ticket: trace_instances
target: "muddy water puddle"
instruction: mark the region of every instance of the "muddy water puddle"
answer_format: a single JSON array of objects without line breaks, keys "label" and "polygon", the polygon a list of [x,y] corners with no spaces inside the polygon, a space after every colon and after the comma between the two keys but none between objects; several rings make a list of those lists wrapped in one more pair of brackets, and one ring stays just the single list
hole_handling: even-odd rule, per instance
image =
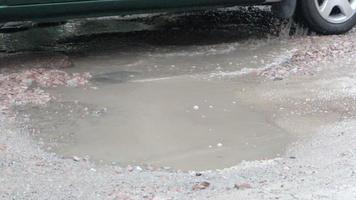
[{"label": "muddy water puddle", "polygon": [[284,152],[288,143],[292,140],[292,136],[274,124],[272,118],[272,113],[257,110],[252,106],[241,101],[244,89],[235,82],[217,81],[205,81],[184,77],[148,82],[130,82],[123,84],[109,84],[101,85],[100,89],[58,88],[50,91],[62,102],[48,107],[25,109],[31,116],[32,123],[38,128],[35,138],[53,151],[66,157],[78,156],[83,157],[88,156],[94,160],[107,163],[117,163],[122,165],[135,164],[148,164],[156,166],[169,166],[177,169],[192,170],[202,170],[222,168],[233,166],[244,160],[255,160],[275,157]]},{"label": "muddy water puddle", "polygon": [[185,170],[204,170],[231,167],[244,160],[254,160],[272,158],[282,154],[289,143],[293,140],[291,135],[274,124],[272,119],[273,113],[268,108],[261,110],[256,109],[254,105],[243,99],[255,97],[244,90],[254,87],[259,81],[254,77],[237,78],[232,79],[217,75],[221,72],[228,74],[247,68],[256,68],[287,60],[286,52],[294,50],[281,41],[262,42],[257,44],[247,44],[242,46],[238,43],[215,45],[177,47],[179,46],[153,47],[148,48],[136,46],[124,51],[115,48],[93,51],[83,56],[75,56],[71,58],[75,67],[66,70],[70,72],[90,72],[93,76],[89,88],[56,88],[47,90],[56,98],[58,102],[45,108],[26,110],[31,115],[32,124],[40,130],[34,137],[50,150],[66,157],[78,156],[83,157],[88,156],[94,160],[106,163],[117,163],[121,165],[135,164],[139,165],[146,164],[158,166],[167,166]]},{"label": "muddy water puddle", "polygon": [[[75,73],[90,72],[93,76],[90,87],[84,88],[69,88],[59,87],[46,90],[56,99],[46,106],[25,106],[17,111],[25,115],[33,131],[33,137],[47,149],[65,157],[89,157],[96,161],[108,163],[166,166],[186,170],[202,170],[222,168],[233,166],[244,160],[256,160],[276,157],[283,153],[289,143],[293,140],[293,136],[275,124],[272,110],[267,106],[262,109],[257,109],[252,102],[264,102],[245,90],[259,84],[255,77],[235,78],[230,79],[230,74],[243,74],[244,70],[265,67],[288,60],[296,45],[280,38],[269,38],[272,30],[267,24],[252,17],[250,23],[235,17],[240,15],[230,13],[226,19],[216,24],[216,18],[209,15],[161,16],[144,19],[121,20],[116,19],[88,20],[72,22],[62,27],[31,30],[27,32],[4,36],[4,41],[0,48],[9,51],[37,50],[44,51],[59,51],[69,57],[75,67],[64,70]],[[201,25],[187,22],[189,18],[203,19]],[[37,38],[45,33],[49,37]],[[236,23],[244,23],[237,29]],[[245,99],[255,98],[250,102]],[[267,25],[259,27],[261,23]]]}]

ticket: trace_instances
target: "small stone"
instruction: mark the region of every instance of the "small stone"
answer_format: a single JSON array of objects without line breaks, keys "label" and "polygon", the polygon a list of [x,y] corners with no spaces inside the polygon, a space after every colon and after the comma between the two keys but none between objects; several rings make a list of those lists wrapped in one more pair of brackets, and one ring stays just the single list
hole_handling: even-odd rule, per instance
[{"label": "small stone", "polygon": [[194,111],[195,110],[199,110],[199,106],[198,105],[194,105],[196,106],[193,106]]},{"label": "small stone", "polygon": [[224,145],[222,143],[218,143],[217,146],[218,147],[222,147]]},{"label": "small stone", "polygon": [[127,167],[127,171],[131,172],[135,169],[130,165],[128,165]]},{"label": "small stone", "polygon": [[280,81],[284,79],[281,77],[276,77],[272,80],[276,81]]},{"label": "small stone", "polygon": [[79,162],[81,159],[79,157],[75,156],[73,156],[72,159],[77,162]]},{"label": "small stone", "polygon": [[210,185],[210,183],[206,181],[203,182],[201,182],[196,184],[191,188],[194,190],[202,190],[207,189]]},{"label": "small stone", "polygon": [[4,151],[8,148],[7,147],[5,144],[0,144],[0,151]]},{"label": "small stone", "polygon": [[202,173],[197,172],[195,175],[196,176],[202,176]]},{"label": "small stone", "polygon": [[76,79],[72,79],[67,81],[67,86],[72,87],[78,87],[78,80]]},{"label": "small stone", "polygon": [[253,187],[249,184],[247,183],[243,183],[241,184],[235,184],[234,187],[235,188],[239,190],[250,189]]}]

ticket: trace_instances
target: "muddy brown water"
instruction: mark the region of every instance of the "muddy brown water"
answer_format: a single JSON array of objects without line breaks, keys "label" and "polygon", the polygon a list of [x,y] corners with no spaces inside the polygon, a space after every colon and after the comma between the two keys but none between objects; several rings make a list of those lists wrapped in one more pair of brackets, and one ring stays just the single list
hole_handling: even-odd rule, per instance
[{"label": "muddy brown water", "polygon": [[[219,169],[233,166],[244,160],[254,160],[272,158],[282,154],[294,136],[276,125],[273,120],[274,113],[268,106],[259,110],[247,99],[263,103],[264,99],[257,99],[249,90],[262,82],[256,77],[247,77],[241,78],[238,74],[244,74],[244,69],[253,69],[268,66],[288,59],[288,52],[292,52],[295,46],[279,38],[269,40],[266,35],[256,40],[256,36],[266,34],[256,31],[256,35],[248,36],[249,31],[244,29],[240,39],[236,34],[240,31],[228,26],[232,21],[228,20],[218,25],[209,25],[209,33],[203,31],[191,32],[192,27],[181,27],[178,32],[162,28],[173,18],[168,18],[162,26],[162,20],[154,26],[150,23],[146,26],[142,25],[142,20],[128,22],[124,29],[135,27],[131,35],[79,36],[73,34],[57,37],[63,32],[53,31],[57,42],[53,47],[51,42],[45,45],[39,43],[40,48],[65,51],[74,64],[74,68],[65,69],[69,72],[89,72],[94,76],[88,88],[67,88],[63,87],[46,89],[57,99],[46,107],[29,106],[19,109],[29,117],[29,126],[35,129],[34,138],[47,148],[65,157],[79,156],[83,157],[90,156],[93,160],[108,163],[114,162],[121,165],[136,164],[149,164],[157,166],[169,166],[177,169],[190,170],[198,170]],[[90,21],[75,22],[72,32],[80,35],[84,29],[92,30],[93,26],[104,32],[113,23],[116,31],[118,20],[105,19],[103,25]],[[20,44],[27,34],[21,33],[7,37],[16,37],[14,44]],[[179,16],[178,24],[193,16]],[[142,28],[153,32],[136,32]],[[254,24],[251,30],[256,30],[259,24]],[[189,30],[189,38],[185,30]],[[52,29],[43,29],[47,32]]]},{"label": "muddy brown water", "polygon": [[[151,164],[157,166],[169,166],[179,169],[212,169],[232,166],[243,160],[249,160],[271,158],[283,152],[291,137],[288,133],[274,124],[270,113],[260,112],[240,102],[239,98],[242,88],[237,87],[234,83],[215,81],[209,81],[193,80],[189,78],[176,78],[167,80],[139,83],[115,84],[102,86],[97,90],[59,89],[52,92],[64,95],[60,98],[66,101],[76,100],[87,105],[93,105],[106,111],[102,116],[95,118],[76,119],[75,132],[70,136],[72,141],[69,145],[65,143],[55,148],[56,152],[69,157],[74,155],[83,157],[88,155],[94,159],[125,164]],[[44,135],[47,141],[49,135]]]},{"label": "muddy brown water", "polygon": [[[247,78],[219,75],[239,72],[245,65],[254,68],[280,61],[283,57],[282,53],[291,49],[277,41],[271,41],[270,43],[258,44],[258,48],[240,47],[229,48],[228,46],[239,46],[235,44],[219,46],[191,47],[184,49],[169,47],[162,53],[145,52],[124,54],[119,51],[109,51],[104,55],[90,55],[72,58],[76,66],[67,70],[71,72],[90,72],[94,75],[89,88],[56,88],[47,90],[63,104],[72,104],[70,108],[53,110],[54,104],[40,112],[35,109],[28,111],[37,122],[33,122],[34,127],[38,127],[42,131],[34,137],[45,144],[56,143],[51,150],[66,157],[77,156],[83,157],[88,156],[97,161],[108,163],[116,162],[122,165],[135,164],[149,164],[157,166],[166,166],[187,170],[204,170],[231,167],[244,160],[254,160],[272,158],[282,154],[294,136],[273,123],[273,112],[268,108],[260,110],[246,100],[255,97],[247,91],[261,83],[256,77]],[[78,109],[82,112],[87,109],[89,113],[101,113],[96,117],[85,117],[70,115]],[[47,117],[42,116],[47,110]],[[188,54],[196,54],[190,58]],[[55,124],[57,128],[50,128]],[[261,64],[261,60],[267,63]],[[63,119],[68,114],[68,118]]]}]

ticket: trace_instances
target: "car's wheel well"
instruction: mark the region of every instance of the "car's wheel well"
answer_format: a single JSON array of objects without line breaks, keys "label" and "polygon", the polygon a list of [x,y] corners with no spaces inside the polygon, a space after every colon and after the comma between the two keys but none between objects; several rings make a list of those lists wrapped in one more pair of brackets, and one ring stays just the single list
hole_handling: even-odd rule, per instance
[{"label": "car's wheel well", "polygon": [[272,10],[278,17],[285,18],[292,18],[296,10],[297,6],[297,0],[282,0],[282,1],[277,4],[276,4],[272,6]]}]

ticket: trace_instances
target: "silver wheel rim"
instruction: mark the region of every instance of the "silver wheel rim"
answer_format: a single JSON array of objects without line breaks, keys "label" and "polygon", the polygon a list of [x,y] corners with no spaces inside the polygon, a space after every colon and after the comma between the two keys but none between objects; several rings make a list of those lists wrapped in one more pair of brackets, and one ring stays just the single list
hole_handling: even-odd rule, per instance
[{"label": "silver wheel rim", "polygon": [[345,22],[354,16],[356,12],[356,0],[314,0],[320,15],[327,21],[331,23],[343,23]]}]

